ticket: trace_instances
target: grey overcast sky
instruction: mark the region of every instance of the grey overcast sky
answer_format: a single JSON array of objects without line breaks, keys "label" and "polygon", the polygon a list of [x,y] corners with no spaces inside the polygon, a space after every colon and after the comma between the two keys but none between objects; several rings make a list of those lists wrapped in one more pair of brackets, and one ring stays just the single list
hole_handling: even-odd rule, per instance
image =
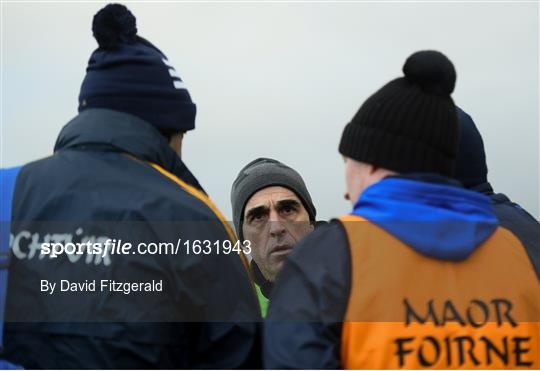
[{"label": "grey overcast sky", "polygon": [[[273,157],[295,168],[304,176],[322,220],[349,212],[349,203],[343,200],[344,185],[343,164],[336,148],[343,128],[366,98],[391,79],[401,76],[401,67],[410,53],[423,49],[439,49],[454,62],[458,75],[454,101],[473,117],[484,137],[491,182],[496,190],[505,193],[537,217],[540,209],[539,190],[539,17],[538,2],[511,2],[357,2],[294,3],[186,2],[124,2],[137,18],[139,34],[148,39],[165,53],[187,85],[198,108],[196,130],[185,137],[183,158],[221,210],[230,218],[230,187],[240,168],[258,156]],[[17,165],[50,155],[57,135],[63,125],[76,114],[78,94],[89,56],[97,45],[91,33],[92,16],[107,2],[43,3],[3,2],[1,20],[2,56],[1,167]]]}]

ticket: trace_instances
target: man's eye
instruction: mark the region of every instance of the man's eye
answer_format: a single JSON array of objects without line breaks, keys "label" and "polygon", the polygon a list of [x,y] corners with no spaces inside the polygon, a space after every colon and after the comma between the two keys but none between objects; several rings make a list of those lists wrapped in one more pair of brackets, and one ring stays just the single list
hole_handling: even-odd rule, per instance
[{"label": "man's eye", "polygon": [[297,210],[294,207],[290,206],[286,206],[281,209],[281,213],[285,215],[289,215],[295,212]]},{"label": "man's eye", "polygon": [[259,223],[265,220],[265,215],[263,214],[256,214],[258,215],[253,215],[250,220],[251,223]]}]

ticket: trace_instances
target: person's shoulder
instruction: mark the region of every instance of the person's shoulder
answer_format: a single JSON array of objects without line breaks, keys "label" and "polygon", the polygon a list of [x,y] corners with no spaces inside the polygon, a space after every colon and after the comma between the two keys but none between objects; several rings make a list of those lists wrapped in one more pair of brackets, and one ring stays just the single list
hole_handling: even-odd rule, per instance
[{"label": "person's shoulder", "polygon": [[[27,163],[20,165],[20,170],[21,174],[32,174],[37,171],[44,173],[50,173],[51,168],[56,162],[56,156],[52,155],[43,158],[37,159]],[[54,173],[50,175],[55,175]]]},{"label": "person's shoulder", "polygon": [[137,182],[132,182],[125,186],[135,194],[141,194],[143,201],[143,208],[146,215],[153,215],[153,220],[163,220],[164,218],[169,220],[212,221],[219,219],[212,202],[208,196],[199,188],[169,171],[146,164],[142,163],[141,166],[132,161],[129,169],[124,170],[131,173],[131,179],[137,179]]},{"label": "person's shoulder", "polygon": [[311,261],[316,262],[333,261],[338,257],[348,253],[348,240],[343,225],[339,221],[334,219],[327,223],[317,225],[314,231],[298,242],[289,257],[290,261],[296,261],[304,265]]},{"label": "person's shoulder", "polygon": [[523,246],[535,268],[536,274],[540,279],[540,222],[518,204],[513,202],[503,194],[496,194],[492,197],[493,205],[493,210],[499,221],[501,226],[512,233],[519,241]]},{"label": "person's shoulder", "polygon": [[316,222],[315,229],[298,243],[303,244],[312,244],[316,243],[318,245],[331,241],[335,238],[341,239],[346,237],[345,231],[341,222],[337,219],[333,219],[328,222]]},{"label": "person's shoulder", "polygon": [[218,221],[219,217],[212,208],[211,202],[208,198],[194,194],[178,186],[178,189],[164,189],[156,190],[147,195],[147,200],[153,199],[154,200],[144,207],[145,214],[155,215],[154,220],[160,220],[167,219],[173,221],[190,221],[194,222],[207,221]]},{"label": "person's shoulder", "polygon": [[520,205],[514,202],[507,196],[503,194],[500,193],[490,196],[493,204],[493,209],[495,213],[500,220],[522,220],[527,222],[532,223],[537,226],[539,225],[538,221],[526,210]]}]

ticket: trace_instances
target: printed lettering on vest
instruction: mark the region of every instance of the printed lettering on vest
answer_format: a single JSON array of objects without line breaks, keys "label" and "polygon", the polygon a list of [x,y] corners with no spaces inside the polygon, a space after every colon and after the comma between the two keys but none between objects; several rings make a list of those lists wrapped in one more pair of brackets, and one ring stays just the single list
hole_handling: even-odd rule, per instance
[{"label": "printed lettering on vest", "polygon": [[[443,349],[446,356],[446,366],[460,366],[471,363],[477,366],[483,363],[476,354],[484,355],[484,364],[491,365],[495,356],[505,365],[532,366],[532,361],[525,359],[530,349],[531,338],[518,336],[510,337],[504,336],[499,346],[494,340],[482,335],[478,340],[471,336],[446,336],[442,338],[434,336],[422,336],[419,342],[416,337],[407,337],[395,338],[394,343],[396,348],[395,355],[398,359],[399,367],[404,367],[407,357],[416,357],[416,361],[423,367],[431,367],[439,361]],[[511,316],[512,303],[504,299],[494,299],[487,303],[478,299],[471,300],[465,312],[461,314],[451,300],[446,300],[438,308],[434,300],[430,300],[426,303],[425,308],[415,308],[406,297],[403,301],[405,314],[405,325],[408,327],[415,323],[422,325],[430,323],[437,327],[441,327],[451,323],[456,323],[463,327],[470,326],[478,328],[495,323],[500,328],[505,322],[514,327],[519,326]],[[509,350],[508,343],[508,338],[510,338],[511,344]]]}]

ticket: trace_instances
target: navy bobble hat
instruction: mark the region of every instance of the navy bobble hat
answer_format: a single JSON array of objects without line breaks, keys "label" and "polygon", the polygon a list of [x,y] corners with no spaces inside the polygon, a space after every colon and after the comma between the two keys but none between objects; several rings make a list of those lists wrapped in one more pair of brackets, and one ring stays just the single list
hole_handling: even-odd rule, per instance
[{"label": "navy bobble hat", "polygon": [[99,46],[91,55],[79,95],[79,112],[89,108],[106,108],[132,114],[145,120],[163,133],[171,133],[192,130],[195,126],[196,106],[192,101],[189,93],[180,77],[162,52],[147,40],[137,35],[136,20],[128,8],[120,4],[108,4],[94,16],[92,26],[93,34]]},{"label": "navy bobble hat", "polygon": [[471,116],[458,107],[457,107],[460,129],[459,143],[456,164],[455,178],[462,182],[466,188],[471,188],[488,182],[487,178],[488,172],[486,157],[483,140],[481,135]]}]

